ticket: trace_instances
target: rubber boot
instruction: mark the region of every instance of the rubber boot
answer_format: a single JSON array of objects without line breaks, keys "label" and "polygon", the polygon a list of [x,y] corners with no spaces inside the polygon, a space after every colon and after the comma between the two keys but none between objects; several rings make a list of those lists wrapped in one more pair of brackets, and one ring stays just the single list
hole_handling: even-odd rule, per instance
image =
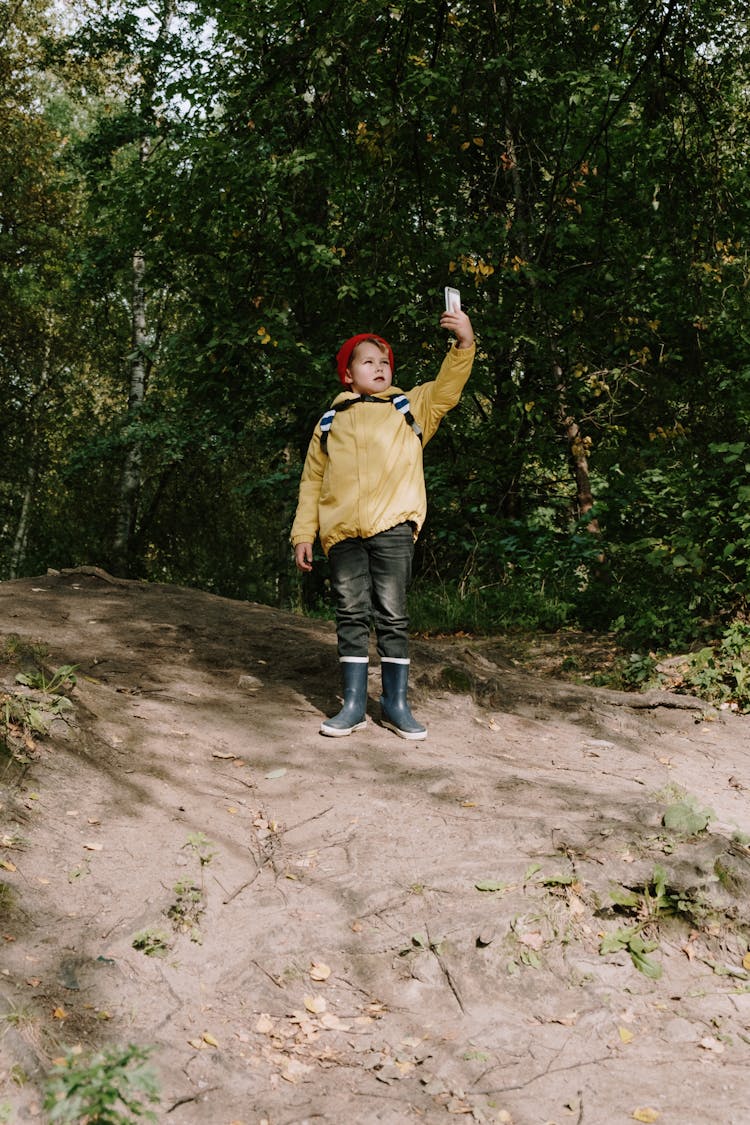
[{"label": "rubber boot", "polygon": [[416,721],[411,713],[407,701],[407,694],[410,663],[408,659],[382,658],[381,669],[383,693],[380,700],[383,725],[404,739],[413,740],[421,740],[427,737],[427,729]]},{"label": "rubber boot", "polygon": [[340,662],[343,686],[343,706],[337,715],[324,721],[320,729],[321,734],[331,737],[343,737],[367,726],[366,715],[368,672],[369,667],[368,658],[364,658],[342,658]]}]

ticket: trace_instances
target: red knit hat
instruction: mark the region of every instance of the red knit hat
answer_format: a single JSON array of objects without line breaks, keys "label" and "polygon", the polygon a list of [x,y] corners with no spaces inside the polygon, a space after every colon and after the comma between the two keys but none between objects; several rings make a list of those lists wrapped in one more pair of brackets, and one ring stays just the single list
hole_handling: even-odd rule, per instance
[{"label": "red knit hat", "polygon": [[375,340],[384,346],[388,353],[391,370],[394,370],[394,358],[392,349],[386,340],[374,333],[364,333],[353,336],[345,342],[337,354],[336,365],[340,381],[345,385],[345,376],[353,352],[357,345],[366,340]]}]

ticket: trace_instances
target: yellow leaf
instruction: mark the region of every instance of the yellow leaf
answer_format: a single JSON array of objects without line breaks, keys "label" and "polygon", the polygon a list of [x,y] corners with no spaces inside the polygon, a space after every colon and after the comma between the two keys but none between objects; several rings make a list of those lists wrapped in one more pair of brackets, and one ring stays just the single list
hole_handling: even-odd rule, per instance
[{"label": "yellow leaf", "polygon": [[618,1027],[618,1032],[621,1042],[624,1044],[631,1043],[634,1037],[634,1033],[628,1029],[622,1026]]},{"label": "yellow leaf", "polygon": [[310,977],[314,980],[320,982],[327,980],[331,974],[331,970],[329,966],[324,963],[313,962],[310,969]]},{"label": "yellow leaf", "polygon": [[203,1042],[210,1046],[217,1048],[219,1048],[219,1044],[215,1037],[209,1032],[204,1032],[202,1035]]},{"label": "yellow leaf", "polygon": [[319,996],[306,996],[304,999],[305,1008],[312,1014],[320,1014],[326,1011],[327,1007],[327,1002],[322,996],[318,995]]},{"label": "yellow leaf", "polygon": [[651,1107],[641,1107],[634,1110],[632,1114],[633,1119],[646,1125],[650,1125],[658,1120],[660,1113]]},{"label": "yellow leaf", "polygon": [[8,860],[2,860],[0,863],[0,867],[10,872],[14,872],[17,870],[16,866],[12,861]]},{"label": "yellow leaf", "polygon": [[742,962],[742,966],[745,970],[750,971],[750,950],[744,956]]},{"label": "yellow leaf", "polygon": [[207,1045],[203,1041],[203,1040],[198,1038],[194,1038],[187,1041],[190,1046],[197,1050],[201,1050],[206,1049]]},{"label": "yellow leaf", "polygon": [[62,1007],[58,1007],[53,1010],[52,1015],[53,1019],[60,1020],[64,1020],[68,1018],[68,1014]]}]

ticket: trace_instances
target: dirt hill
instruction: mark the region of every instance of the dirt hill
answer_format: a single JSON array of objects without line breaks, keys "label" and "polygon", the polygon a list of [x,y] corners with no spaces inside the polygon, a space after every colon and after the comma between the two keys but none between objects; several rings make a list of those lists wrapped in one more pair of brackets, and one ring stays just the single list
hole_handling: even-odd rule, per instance
[{"label": "dirt hill", "polygon": [[417,641],[413,650],[413,710],[430,728],[425,743],[406,743],[378,725],[378,665],[373,666],[368,730],[340,740],[320,737],[319,720],[337,708],[338,671],[333,626],[191,590],[123,581],[87,569],[0,584],[0,693],[23,692],[26,719],[51,728],[42,738],[14,712],[2,774],[0,1122],[43,1122],[42,1081],[66,1048],[149,1047],[161,1090],[156,1119],[168,1125],[448,1122],[457,1118],[517,1125],[605,1125],[636,1120],[671,1125],[746,1125],[750,1103],[750,968],[747,896],[750,885],[748,720],[683,696],[620,694],[572,684],[520,665],[507,641]]}]

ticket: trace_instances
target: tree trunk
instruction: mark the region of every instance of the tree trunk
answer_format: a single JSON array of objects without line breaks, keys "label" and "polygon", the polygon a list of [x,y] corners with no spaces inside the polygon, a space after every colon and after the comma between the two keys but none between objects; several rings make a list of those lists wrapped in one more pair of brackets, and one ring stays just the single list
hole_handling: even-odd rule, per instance
[{"label": "tree trunk", "polygon": [[[584,518],[594,505],[594,499],[591,487],[587,455],[590,440],[583,436],[577,422],[568,412],[566,403],[565,386],[563,382],[563,372],[559,365],[554,364],[554,375],[558,382],[559,406],[559,420],[567,441],[568,452],[576,487],[577,510],[579,518]],[[587,531],[599,535],[601,531],[598,520],[594,518],[587,523]]]},{"label": "tree trunk", "polygon": [[[139,431],[139,418],[146,394],[148,366],[146,352],[148,342],[146,293],[145,289],[146,257],[143,249],[136,249],[133,255],[132,270],[132,304],[131,311],[132,341],[130,371],[130,388],[125,428],[127,436],[126,451],[121,480],[111,563],[115,573],[128,574],[132,566],[132,542],[137,522],[139,497],[142,478],[143,443]],[[153,139],[157,123],[155,117],[155,96],[158,88],[159,66],[165,39],[175,12],[175,0],[162,0],[159,12],[159,30],[149,55],[142,61],[140,73],[140,110],[143,128],[138,160],[142,168],[148,161],[154,148]]]},{"label": "tree trunk", "polygon": [[27,477],[20,516],[10,558],[9,575],[10,579],[18,578],[25,558],[28,539],[28,534],[32,501],[37,474],[36,467],[33,462],[28,466]]},{"label": "tree trunk", "polygon": [[142,441],[137,429],[140,413],[145,397],[147,380],[145,354],[147,339],[147,318],[144,280],[146,267],[144,253],[138,249],[133,256],[132,308],[131,312],[132,334],[132,357],[130,367],[130,388],[127,411],[126,430],[130,431],[121,479],[115,535],[113,545],[112,567],[115,573],[127,574],[130,563],[130,544],[136,521],[142,469]]}]

